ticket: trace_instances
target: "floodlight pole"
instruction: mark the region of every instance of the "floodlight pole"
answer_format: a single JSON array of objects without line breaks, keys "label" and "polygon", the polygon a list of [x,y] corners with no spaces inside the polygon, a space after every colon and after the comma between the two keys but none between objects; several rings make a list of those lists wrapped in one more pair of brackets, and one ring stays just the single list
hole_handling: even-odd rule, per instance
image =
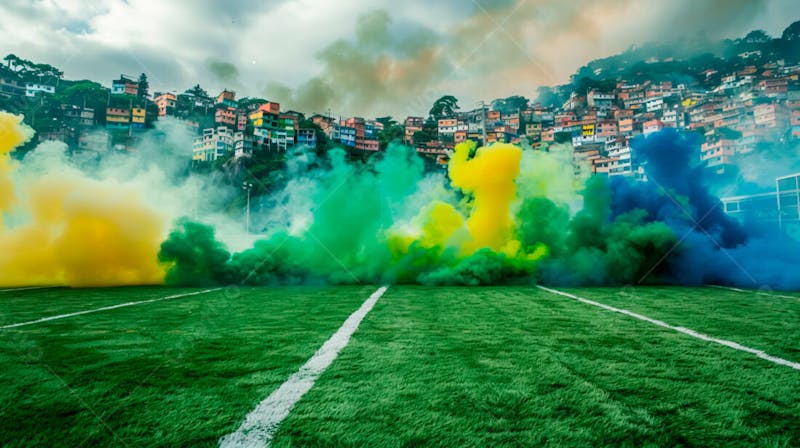
[{"label": "floodlight pole", "polygon": [[253,188],[253,184],[245,181],[242,187],[247,193],[247,197],[245,215],[245,225],[246,233],[249,233],[250,223],[250,197],[251,189]]}]

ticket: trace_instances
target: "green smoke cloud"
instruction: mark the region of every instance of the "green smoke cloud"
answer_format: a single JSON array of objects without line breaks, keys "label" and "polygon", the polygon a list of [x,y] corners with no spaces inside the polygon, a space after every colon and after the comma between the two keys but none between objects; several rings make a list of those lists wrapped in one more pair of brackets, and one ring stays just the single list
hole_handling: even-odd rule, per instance
[{"label": "green smoke cloud", "polygon": [[206,65],[209,71],[218,81],[232,85],[239,86],[239,71],[236,66],[229,62],[213,59],[206,60]]},{"label": "green smoke cloud", "polygon": [[160,262],[169,266],[165,280],[168,285],[201,285],[224,284],[230,281],[232,272],[228,265],[230,254],[223,244],[215,239],[215,232],[212,227],[192,221],[186,218],[181,218],[176,223],[175,227],[166,240],[161,245],[158,258]]},{"label": "green smoke cloud", "polygon": [[[432,285],[484,285],[504,283],[622,284],[639,282],[677,243],[672,230],[664,222],[648,222],[646,213],[637,209],[612,218],[610,186],[605,178],[591,177],[581,186],[563,181],[562,174],[571,170],[571,163],[557,152],[525,152],[517,182],[527,185],[518,189],[512,209],[513,237],[520,248],[496,250],[482,248],[464,253],[463,243],[469,235],[464,224],[474,205],[472,197],[452,187],[444,173],[425,174],[423,162],[411,148],[392,144],[385,153],[377,155],[366,164],[349,163],[343,150],[332,150],[323,164],[312,161],[296,170],[282,195],[282,204],[274,205],[271,231],[247,250],[232,254],[215,237],[214,229],[182,218],[161,248],[160,260],[169,266],[168,284],[238,284],[261,285],[315,283],[418,283]],[[446,238],[423,236],[430,229],[447,229]],[[442,205],[446,214],[431,213],[436,203]]]}]

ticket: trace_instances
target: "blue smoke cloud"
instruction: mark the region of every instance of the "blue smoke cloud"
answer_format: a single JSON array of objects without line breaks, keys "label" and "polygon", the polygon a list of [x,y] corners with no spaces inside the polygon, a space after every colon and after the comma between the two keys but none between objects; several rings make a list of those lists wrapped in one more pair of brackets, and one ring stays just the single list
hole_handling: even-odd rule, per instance
[{"label": "blue smoke cloud", "polygon": [[777,226],[769,227],[752,222],[741,222],[727,215],[719,198],[710,193],[714,186],[699,157],[699,140],[696,134],[685,134],[669,129],[648,136],[634,139],[631,144],[633,158],[644,166],[649,182],[644,183],[617,177],[610,179],[612,195],[612,218],[637,209],[647,211],[647,220],[664,222],[671,228],[680,242],[654,273],[669,281],[681,284],[697,284],[714,283],[751,288],[800,289],[800,276],[796,275],[800,264],[800,243],[780,231]]}]

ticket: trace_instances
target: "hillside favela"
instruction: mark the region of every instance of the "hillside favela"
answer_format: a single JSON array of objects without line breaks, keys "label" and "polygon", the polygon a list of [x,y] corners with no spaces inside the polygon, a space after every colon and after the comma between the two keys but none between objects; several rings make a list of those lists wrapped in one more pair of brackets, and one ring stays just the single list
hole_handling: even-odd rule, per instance
[{"label": "hillside favela", "polygon": [[0,13],[0,210],[0,447],[246,447],[335,446],[404,447],[643,446],[800,447],[800,4],[792,0],[597,1],[495,0],[424,2],[287,0],[275,1],[11,0]]},{"label": "hillside favela", "polygon": [[[743,178],[750,181],[728,191],[732,196],[723,198],[726,211],[737,216],[749,210],[759,219],[793,227],[798,220],[797,203],[780,207],[775,186],[783,186],[791,195],[798,188],[792,170],[800,138],[800,49],[800,23],[793,23],[775,38],[758,29],[738,38],[713,43],[689,42],[699,48],[676,57],[673,45],[644,44],[614,56],[595,60],[575,71],[568,84],[540,87],[532,94],[528,92],[462,107],[452,94],[432,99],[429,110],[420,100],[418,113],[408,116],[348,117],[335,110],[297,111],[268,98],[240,96],[232,88],[210,93],[197,84],[184,90],[156,91],[150,88],[148,74],[122,75],[110,80],[69,80],[58,67],[9,53],[0,68],[1,108],[24,116],[37,135],[18,151],[18,155],[44,141],[63,142],[69,154],[98,157],[110,152],[135,153],[138,142],[167,122],[182,127],[193,136],[190,158],[193,169],[215,169],[228,172],[238,166],[250,167],[270,161],[278,166],[291,157],[293,148],[304,148],[321,153],[336,147],[346,150],[350,158],[364,160],[383,151],[394,141],[409,146],[428,162],[428,168],[445,167],[456,144],[470,140],[484,146],[503,141],[534,151],[547,151],[552,145],[571,145],[576,175],[582,171],[600,176],[623,176],[644,180],[646,176],[640,161],[631,155],[631,141],[667,128],[695,134],[700,146],[698,156],[712,176],[731,181]],[[750,159],[754,165],[742,167]]]}]

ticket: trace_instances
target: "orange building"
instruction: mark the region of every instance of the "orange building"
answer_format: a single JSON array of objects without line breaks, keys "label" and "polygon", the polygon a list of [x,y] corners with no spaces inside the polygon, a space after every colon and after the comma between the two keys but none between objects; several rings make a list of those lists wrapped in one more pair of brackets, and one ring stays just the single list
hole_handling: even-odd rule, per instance
[{"label": "orange building", "polygon": [[268,102],[261,105],[258,110],[265,113],[269,114],[276,115],[280,114],[280,104],[275,102]]},{"label": "orange building", "polygon": [[217,105],[218,104],[226,104],[226,102],[230,102],[235,101],[235,92],[226,90],[223,90],[218,96],[216,100]]},{"label": "orange building", "polygon": [[176,95],[172,93],[162,93],[155,98],[154,101],[158,108],[158,116],[163,117],[171,114],[174,110],[176,106]]}]

